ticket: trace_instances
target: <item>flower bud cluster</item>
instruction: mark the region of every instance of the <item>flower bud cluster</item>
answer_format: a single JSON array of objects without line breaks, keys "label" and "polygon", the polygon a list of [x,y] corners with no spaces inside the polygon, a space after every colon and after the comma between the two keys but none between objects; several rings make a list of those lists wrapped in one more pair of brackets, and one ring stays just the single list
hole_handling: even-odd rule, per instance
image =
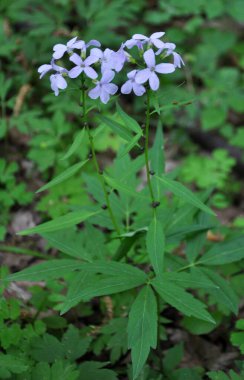
[{"label": "flower bud cluster", "polygon": [[[67,79],[72,80],[81,76],[88,82],[88,96],[92,99],[96,99],[100,98],[101,102],[106,104],[112,95],[116,94],[119,88],[116,84],[112,83],[116,74],[128,65],[132,66],[132,70],[127,73],[127,80],[122,86],[120,90],[122,94],[128,94],[132,92],[137,96],[141,96],[145,93],[147,82],[152,91],[157,91],[160,84],[158,74],[169,74],[182,67],[184,63],[181,57],[175,50],[176,46],[174,43],[164,42],[161,39],[165,33],[163,32],[156,32],[149,37],[139,34],[132,35],[132,38],[121,44],[119,50],[115,51],[108,48],[102,51],[100,42],[96,40],[92,40],[87,43],[77,37],[71,39],[66,44],[58,44],[53,47],[53,56],[50,64],[44,64],[37,69],[41,79],[46,73],[51,72],[50,79],[51,88],[56,96],[59,94],[59,90],[63,90],[67,88]],[[68,56],[69,60],[74,66],[68,69],[57,64],[57,60],[62,63],[65,55]],[[172,57],[172,62],[162,62],[166,59]]]}]

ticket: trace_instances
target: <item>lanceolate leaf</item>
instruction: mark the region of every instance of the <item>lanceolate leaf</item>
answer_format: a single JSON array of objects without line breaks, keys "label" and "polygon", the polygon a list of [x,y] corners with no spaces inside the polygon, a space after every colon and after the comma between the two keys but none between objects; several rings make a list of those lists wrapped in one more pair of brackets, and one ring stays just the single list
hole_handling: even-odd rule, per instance
[{"label": "lanceolate leaf", "polygon": [[118,103],[117,102],[116,107],[117,111],[119,115],[123,121],[123,124],[124,122],[126,128],[131,130],[135,132],[137,134],[142,135],[142,130],[137,121],[135,120],[123,111],[121,107],[120,107]]},{"label": "lanceolate leaf", "polygon": [[36,281],[62,277],[64,275],[68,272],[75,270],[80,270],[86,273],[91,274],[102,274],[116,277],[121,276],[130,278],[134,278],[138,283],[142,283],[146,282],[147,277],[145,273],[132,265],[121,263],[105,261],[99,261],[92,263],[87,263],[80,261],[76,260],[62,259],[55,259],[35,265],[29,268],[25,269],[20,272],[11,275],[7,277],[8,282],[9,281],[25,280],[32,281]]},{"label": "lanceolate leaf", "polygon": [[156,348],[157,342],[157,304],[155,296],[150,286],[145,286],[140,292],[133,304],[129,314],[128,331],[128,347],[131,348],[132,353],[133,375],[133,379],[136,379],[140,373],[146,361],[150,351],[150,348]]},{"label": "lanceolate leaf", "polygon": [[107,295],[114,294],[128,290],[141,285],[146,282],[139,278],[121,274],[117,276],[110,276],[105,278],[104,276],[96,276],[87,278],[87,280],[80,288],[78,293],[78,289],[75,290],[76,295],[70,295],[61,311],[63,313],[70,309],[72,306],[82,300],[87,301],[95,297]]},{"label": "lanceolate leaf", "polygon": [[34,265],[19,272],[14,274],[9,275],[6,280],[11,281],[39,281],[60,278],[72,271],[79,269],[81,269],[82,262],[81,261],[65,259],[55,259],[35,265]]},{"label": "lanceolate leaf", "polygon": [[80,146],[82,141],[84,138],[86,131],[84,127],[75,137],[75,138],[72,144],[66,153],[61,159],[62,160],[64,160],[70,157],[77,151]]},{"label": "lanceolate leaf", "polygon": [[244,258],[244,237],[239,237],[237,238],[232,240],[228,242],[224,242],[216,245],[203,255],[198,262],[198,264],[209,265],[220,265],[238,261]]},{"label": "lanceolate leaf", "polygon": [[156,274],[161,274],[163,271],[164,256],[165,242],[165,238],[163,228],[160,222],[157,218],[155,213],[152,221],[149,226],[146,238],[146,244],[149,257],[153,267]]},{"label": "lanceolate leaf", "polygon": [[[61,311],[62,314],[68,311],[72,307],[79,303],[82,300],[86,300],[96,296],[98,296],[116,293],[136,287],[146,282],[147,278],[146,274],[137,268],[127,264],[112,262],[106,262],[99,261],[92,263],[81,263],[80,269],[83,271],[76,275],[67,295],[67,300],[64,304]],[[106,278],[97,276],[98,273],[109,276]]]},{"label": "lanceolate leaf", "polygon": [[124,157],[133,147],[137,145],[138,147],[139,143],[138,145],[138,140],[140,139],[141,135],[138,134],[134,136],[130,142],[123,147],[120,153],[117,158],[120,159]]},{"label": "lanceolate leaf", "polygon": [[61,183],[71,177],[89,161],[87,160],[84,161],[79,163],[78,163],[72,166],[56,177],[48,183],[41,187],[37,192],[38,193],[48,189],[60,183]]},{"label": "lanceolate leaf", "polygon": [[171,281],[164,280],[159,277],[152,280],[152,284],[158,293],[162,298],[166,302],[181,312],[185,315],[189,316],[193,316],[199,319],[205,320],[209,322],[215,323],[215,322],[209,313],[205,310],[206,306],[201,302],[195,298],[189,293],[177,285],[176,285]]},{"label": "lanceolate leaf", "polygon": [[166,272],[164,273],[160,276],[163,281],[172,281],[174,284],[184,288],[196,289],[207,288],[211,288],[216,289],[220,288],[209,279],[205,276],[201,275],[201,272],[198,272],[197,268],[194,268],[196,271],[193,270],[191,273],[179,272]]},{"label": "lanceolate leaf", "polygon": [[228,282],[215,271],[210,270],[203,268],[205,269],[201,269],[202,273],[208,277],[214,284],[218,286],[218,289],[208,289],[208,293],[210,293],[215,299],[216,303],[219,303],[223,305],[233,312],[237,315],[238,311],[238,298],[234,291],[232,289]]},{"label": "lanceolate leaf", "polygon": [[167,189],[184,201],[191,204],[205,212],[206,212],[212,215],[216,214],[208,207],[202,203],[198,197],[187,188],[180,183],[176,181],[170,179],[166,176],[155,176],[155,178],[162,183],[165,187]]},{"label": "lanceolate leaf", "polygon": [[120,181],[115,180],[107,175],[104,175],[104,177],[106,181],[112,188],[122,192],[123,193],[139,198],[145,199],[146,201],[147,197],[137,192],[130,187],[125,185],[124,184],[119,182]]},{"label": "lanceolate leaf", "polygon": [[114,133],[119,135],[120,137],[129,142],[130,142],[133,137],[133,134],[121,124],[107,117],[102,115],[98,115],[99,119],[109,127]]},{"label": "lanceolate leaf", "polygon": [[97,214],[102,211],[90,211],[86,209],[82,209],[84,210],[71,212],[65,215],[55,219],[39,225],[35,227],[25,230],[19,232],[18,235],[27,235],[36,233],[40,233],[51,232],[61,230],[75,225],[80,223]]},{"label": "lanceolate leaf", "polygon": [[66,299],[63,303],[60,311],[61,315],[65,313],[73,307],[77,305],[81,300],[80,295],[81,290],[85,288],[87,284],[96,279],[96,275],[94,274],[88,273],[84,271],[80,271],[76,273],[74,273],[74,274],[71,282],[67,292]]}]

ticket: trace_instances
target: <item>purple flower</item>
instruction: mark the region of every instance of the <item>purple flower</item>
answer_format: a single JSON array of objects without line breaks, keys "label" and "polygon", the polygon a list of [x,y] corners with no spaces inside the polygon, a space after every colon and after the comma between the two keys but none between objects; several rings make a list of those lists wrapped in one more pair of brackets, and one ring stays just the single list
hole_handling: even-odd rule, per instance
[{"label": "purple flower", "polygon": [[165,43],[160,40],[160,38],[166,33],[162,32],[158,32],[154,33],[149,37],[146,36],[141,34],[137,34],[133,35],[132,39],[134,40],[138,40],[142,41],[143,45],[144,43],[148,43],[148,45],[153,45],[158,48],[163,48],[164,44]]},{"label": "purple flower", "polygon": [[101,80],[96,82],[96,87],[95,87],[88,92],[89,97],[93,99],[97,99],[99,96],[102,103],[106,104],[109,100],[111,95],[113,95],[117,92],[118,88],[119,87],[112,83],[110,83],[113,79],[115,75],[114,71],[108,70],[103,73]]},{"label": "purple flower", "polygon": [[65,52],[71,53],[75,49],[83,49],[85,46],[85,42],[81,40],[77,41],[78,36],[68,41],[66,45],[64,44],[56,44],[53,48],[54,52],[53,54],[53,58],[58,59],[62,58]]},{"label": "purple flower", "polygon": [[112,60],[113,62],[112,64],[113,68],[116,72],[120,72],[122,69],[126,61],[127,62],[129,59],[130,55],[126,52],[124,50],[124,44],[122,44],[120,48],[117,52],[113,52],[111,55]]},{"label": "purple flower", "polygon": [[137,70],[133,70],[127,74],[127,77],[130,79],[126,81],[121,88],[121,93],[125,94],[129,94],[133,90],[134,94],[138,96],[142,96],[145,92],[146,91],[145,87],[141,84],[136,83],[135,79],[137,72]]},{"label": "purple flower", "polygon": [[60,66],[56,65],[54,59],[52,59],[50,64],[46,64],[42,65],[38,68],[38,73],[40,73],[40,79],[47,73],[52,70],[60,73],[65,72],[67,72],[68,71],[64,68]]},{"label": "purple flower", "polygon": [[91,40],[86,44],[86,48],[90,47],[91,46],[100,47],[101,45],[101,43],[97,40]]},{"label": "purple flower", "polygon": [[76,66],[70,70],[68,75],[69,75],[70,78],[74,78],[78,77],[83,71],[89,78],[93,79],[97,78],[98,74],[96,72],[90,65],[97,61],[95,56],[90,56],[88,57],[83,61],[79,55],[75,53],[70,57],[70,61],[71,61],[76,64]]},{"label": "purple flower", "polygon": [[139,70],[135,78],[136,82],[139,84],[145,83],[148,79],[149,80],[149,84],[152,90],[155,91],[159,88],[159,79],[156,73],[165,74],[171,73],[175,71],[175,67],[173,64],[167,63],[156,64],[154,51],[152,49],[148,49],[143,55],[145,61],[147,65],[147,69]]},{"label": "purple flower", "polygon": [[115,63],[115,59],[114,55],[115,53],[113,50],[109,49],[108,48],[103,51],[102,50],[97,48],[93,48],[90,52],[91,56],[92,56],[96,57],[96,61],[100,61],[101,65],[101,69],[102,73],[105,71],[114,69]]},{"label": "purple flower", "polygon": [[67,87],[67,83],[65,79],[63,78],[62,74],[57,73],[50,76],[51,88],[54,92],[56,97],[57,96],[59,95],[59,89],[65,89]]},{"label": "purple flower", "polygon": [[143,49],[143,45],[142,41],[131,38],[132,39],[127,40],[124,44],[124,46],[128,48],[129,49],[133,48],[135,46],[139,47],[137,48],[139,49]]},{"label": "purple flower", "polygon": [[174,66],[180,68],[185,65],[185,64],[182,58],[179,54],[174,51],[176,47],[177,46],[173,43],[165,43],[164,47],[163,48],[158,50],[156,54],[156,55],[160,55],[161,54],[163,50],[167,49],[166,53],[165,51],[165,56],[173,55],[173,62]]}]

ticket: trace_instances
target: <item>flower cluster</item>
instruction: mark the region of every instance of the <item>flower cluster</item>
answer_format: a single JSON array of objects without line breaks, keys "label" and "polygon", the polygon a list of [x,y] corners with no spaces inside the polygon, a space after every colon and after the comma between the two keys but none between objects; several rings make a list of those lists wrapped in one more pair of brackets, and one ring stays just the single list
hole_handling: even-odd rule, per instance
[{"label": "flower cluster", "polygon": [[[57,97],[59,91],[67,88],[67,78],[73,79],[82,76],[83,80],[90,80],[89,87],[88,96],[92,99],[100,98],[101,102],[107,103],[112,95],[118,91],[118,86],[112,82],[116,73],[120,72],[126,64],[132,65],[132,70],[127,73],[128,80],[121,86],[121,94],[128,94],[132,92],[137,96],[141,96],[145,93],[147,82],[152,91],[158,91],[160,83],[158,74],[169,74],[182,67],[184,63],[181,57],[175,50],[176,46],[174,43],[164,42],[161,39],[165,33],[163,32],[156,32],[149,37],[139,34],[132,35],[134,36],[122,44],[117,52],[107,48],[102,51],[100,42],[96,40],[92,40],[86,43],[76,37],[67,42],[67,44],[58,44],[53,47],[53,56],[50,64],[45,64],[39,67],[38,71],[41,79],[47,72],[52,72],[50,79],[51,88]],[[62,60],[65,54],[69,57],[69,60],[74,66],[69,70],[57,64],[56,60]],[[161,62],[171,56],[173,62]]]}]

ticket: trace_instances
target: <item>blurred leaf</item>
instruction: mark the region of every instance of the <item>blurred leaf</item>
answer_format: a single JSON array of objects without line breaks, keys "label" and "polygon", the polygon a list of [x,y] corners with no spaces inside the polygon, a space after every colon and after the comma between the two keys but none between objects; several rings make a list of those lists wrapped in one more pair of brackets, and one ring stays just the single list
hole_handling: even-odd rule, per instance
[{"label": "blurred leaf", "polygon": [[38,188],[37,193],[44,191],[70,178],[71,177],[89,161],[90,160],[85,160],[85,161],[78,163],[70,167],[63,172],[59,175],[43,186],[39,189]]},{"label": "blurred leaf", "polygon": [[155,296],[150,286],[145,286],[140,292],[133,304],[130,311],[129,315],[128,328],[128,347],[131,348],[132,353],[133,375],[133,379],[136,379],[140,373],[146,361],[150,351],[150,348],[156,348],[157,342],[157,304]]},{"label": "blurred leaf", "polygon": [[165,239],[163,227],[160,222],[157,218],[155,213],[154,212],[154,216],[149,226],[148,231],[146,237],[146,241],[147,251],[149,255],[150,261],[156,274],[161,274],[163,270],[164,261]]},{"label": "blurred leaf", "polygon": [[205,212],[211,214],[211,215],[215,215],[215,213],[209,208],[200,201],[194,193],[193,193],[187,188],[180,183],[176,181],[170,179],[166,176],[160,176],[162,177],[155,176],[155,178],[163,184],[166,189],[170,191],[184,201],[191,204]]},{"label": "blurred leaf", "polygon": [[152,284],[155,289],[162,298],[165,301],[169,304],[174,307],[185,315],[189,316],[193,316],[199,319],[209,321],[207,322],[215,323],[215,322],[209,313],[205,310],[206,306],[201,302],[193,297],[192,295],[173,283],[172,281],[165,281],[159,276],[152,280]]},{"label": "blurred leaf", "polygon": [[20,233],[17,234],[22,235],[27,235],[35,233],[43,233],[56,231],[71,227],[80,223],[84,221],[92,216],[97,214],[102,211],[91,211],[84,209],[81,211],[75,211],[60,217],[48,222],[44,223],[32,228],[18,232]]}]

